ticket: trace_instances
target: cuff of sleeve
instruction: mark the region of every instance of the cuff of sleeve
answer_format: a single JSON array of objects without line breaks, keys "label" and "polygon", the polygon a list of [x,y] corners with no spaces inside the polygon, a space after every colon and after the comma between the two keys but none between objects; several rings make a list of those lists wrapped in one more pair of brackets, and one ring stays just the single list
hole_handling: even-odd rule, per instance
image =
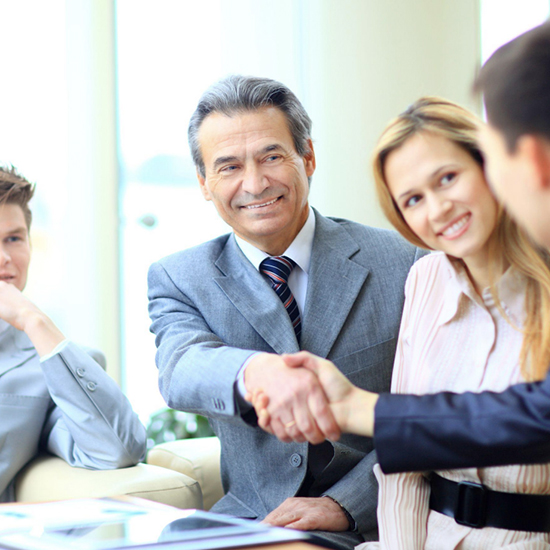
[{"label": "cuff of sleeve", "polygon": [[326,497],[330,499],[337,504],[338,504],[345,515],[348,521],[349,525],[348,531],[354,532],[358,532],[358,527],[357,523],[350,513],[348,511],[342,504],[332,497],[330,495],[324,494],[323,497]]},{"label": "cuff of sleeve", "polygon": [[69,342],[69,339],[65,339],[60,343],[48,354],[40,358],[40,363],[42,363],[46,361],[55,355],[59,353],[66,347]]},{"label": "cuff of sleeve", "polygon": [[235,384],[236,390],[236,397],[239,408],[241,412],[246,412],[252,409],[252,405],[244,398],[247,392],[244,381],[244,376],[245,370],[252,358],[256,356],[261,352],[256,352],[249,356],[238,371]]}]

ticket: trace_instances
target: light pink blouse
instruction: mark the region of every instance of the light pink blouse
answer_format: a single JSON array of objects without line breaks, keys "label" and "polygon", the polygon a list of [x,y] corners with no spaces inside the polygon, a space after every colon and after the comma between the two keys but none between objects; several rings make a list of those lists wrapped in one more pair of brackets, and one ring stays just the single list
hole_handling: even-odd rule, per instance
[{"label": "light pink blouse", "polygon": [[[392,392],[418,394],[450,390],[455,392],[493,390],[499,391],[522,380],[519,363],[522,335],[519,329],[524,321],[525,278],[510,268],[497,284],[501,305],[512,324],[502,316],[487,288],[481,298],[475,291],[461,262],[449,259],[444,253],[436,252],[423,258],[413,266],[406,284],[406,298],[392,380]],[[429,510],[429,484],[421,473],[384,475],[376,464],[375,473],[380,485],[378,512],[380,543],[365,543],[357,549],[412,550],[460,550],[500,548],[519,550],[550,549],[550,535],[542,533],[529,533],[492,528],[474,529],[457,524],[454,519]],[[439,475],[455,481],[474,481],[499,491],[550,494],[550,464],[543,464],[440,471]]]}]

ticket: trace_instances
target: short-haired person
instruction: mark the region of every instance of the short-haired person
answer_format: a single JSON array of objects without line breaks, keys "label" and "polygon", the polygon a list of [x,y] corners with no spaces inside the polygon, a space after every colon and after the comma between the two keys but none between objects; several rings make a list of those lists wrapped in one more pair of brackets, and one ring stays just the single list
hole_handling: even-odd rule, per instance
[{"label": "short-haired person", "polygon": [[[234,232],[153,263],[149,273],[149,310],[156,339],[160,389],[170,407],[207,415],[221,442],[221,468],[225,496],[213,507],[213,511],[303,530],[311,530],[342,548],[350,548],[362,541],[376,539],[377,485],[371,469],[376,460],[370,439],[344,436],[341,441],[309,446],[296,427],[305,423],[314,432],[313,443],[339,433],[317,378],[305,369],[289,369],[278,354],[307,350],[333,360],[343,374],[362,388],[388,388],[402,309],[404,280],[419,251],[392,232],[375,229],[345,220],[326,218],[308,205],[309,182],[316,168],[310,118],[294,94],[286,86],[269,79],[233,75],[213,85],[201,98],[189,125],[189,140],[203,196],[213,202],[220,216],[231,226]],[[275,433],[282,436],[288,430],[298,441],[287,446],[258,427],[255,411],[243,396],[260,388],[268,394]]]},{"label": "short-haired person", "polygon": [[[500,393],[440,393],[422,396],[387,394],[377,395],[354,388],[327,362],[305,353],[286,359],[289,364],[306,367],[317,373],[331,403],[332,410],[342,431],[374,437],[381,468],[385,473],[548,462],[550,458],[550,375],[541,381],[515,385]],[[477,89],[483,92],[488,121],[480,136],[489,180],[497,196],[513,216],[543,248],[550,251],[550,23],[548,22],[520,36],[497,50],[482,68],[476,84]],[[461,503],[466,493],[474,507],[469,522],[483,527],[486,507],[490,494],[482,486],[463,486]],[[262,412],[262,399],[257,399],[261,424],[269,426],[269,415]]]},{"label": "short-haired person", "polygon": [[[0,502],[13,501],[15,497],[14,478],[20,469],[42,449],[61,457],[71,465],[92,469],[111,469],[133,465],[144,458],[146,442],[145,431],[128,401],[116,384],[93,358],[65,337],[48,317],[22,293],[26,283],[31,253],[29,233],[32,215],[28,204],[35,188],[12,168],[0,168],[0,441]],[[104,359],[98,351],[90,350],[100,360]]]}]

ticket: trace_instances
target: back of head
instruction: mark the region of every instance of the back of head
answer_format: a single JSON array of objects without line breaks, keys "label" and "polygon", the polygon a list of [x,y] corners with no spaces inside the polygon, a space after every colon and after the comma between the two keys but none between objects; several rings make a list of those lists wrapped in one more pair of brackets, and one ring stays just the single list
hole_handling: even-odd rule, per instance
[{"label": "back of head", "polygon": [[21,207],[24,215],[28,230],[30,230],[32,219],[32,214],[28,204],[34,193],[34,185],[28,182],[24,177],[17,173],[14,167],[0,167],[0,205],[7,204],[15,204]]},{"label": "back of head", "polygon": [[298,154],[303,157],[310,151],[308,141],[311,137],[311,120],[301,103],[291,90],[279,82],[265,78],[231,75],[214,84],[201,97],[196,109],[191,118],[188,129],[188,140],[193,160],[201,176],[205,176],[204,164],[201,153],[198,138],[199,129],[205,118],[214,113],[219,113],[228,116],[249,111],[254,111],[268,107],[276,107],[284,113]]},{"label": "back of head", "polygon": [[390,193],[385,174],[385,164],[389,154],[403,145],[408,139],[421,132],[429,133],[446,138],[468,152],[479,165],[483,167],[483,159],[477,141],[477,132],[479,120],[474,114],[459,105],[438,97],[427,96],[421,98],[411,105],[402,113],[390,121],[383,132],[372,154],[372,160],[375,186],[379,202],[385,215],[392,224],[404,237],[415,245],[424,248],[428,246],[416,236],[405,221]]},{"label": "back of head", "polygon": [[526,134],[536,134],[550,140],[550,21],[525,33],[498,49],[483,66],[475,83],[475,89],[483,93],[488,121],[504,135],[509,150],[513,151],[518,138]]}]

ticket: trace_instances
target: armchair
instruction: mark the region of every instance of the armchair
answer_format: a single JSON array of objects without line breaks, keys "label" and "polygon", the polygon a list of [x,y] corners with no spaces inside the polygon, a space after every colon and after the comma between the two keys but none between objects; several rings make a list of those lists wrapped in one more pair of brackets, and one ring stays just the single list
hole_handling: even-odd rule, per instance
[{"label": "armchair", "polygon": [[178,472],[199,482],[202,493],[204,509],[209,510],[224,494],[220,472],[220,440],[216,437],[203,437],[201,438],[183,439],[156,445],[148,453],[146,461],[148,465],[160,466],[170,470]]},{"label": "armchair", "polygon": [[113,470],[90,470],[72,467],[60,458],[47,454],[42,454],[31,461],[16,477],[16,500],[20,502],[38,502],[76,498],[117,496],[124,495],[139,497],[180,508],[203,508],[202,494],[199,482],[184,474],[156,466],[141,463],[132,467]]}]

